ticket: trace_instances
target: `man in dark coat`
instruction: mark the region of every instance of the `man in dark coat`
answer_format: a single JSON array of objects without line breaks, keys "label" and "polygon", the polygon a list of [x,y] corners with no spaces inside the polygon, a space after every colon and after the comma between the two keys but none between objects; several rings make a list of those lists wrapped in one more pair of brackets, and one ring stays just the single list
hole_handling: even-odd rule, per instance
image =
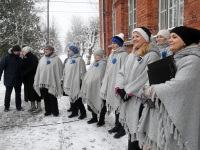
[{"label": "man in dark coat", "polygon": [[[36,113],[40,112],[42,110],[41,107],[41,99],[36,92],[33,87],[34,79],[38,64],[38,59],[35,55],[31,53],[32,49],[31,47],[27,46],[22,49],[23,60],[22,58],[22,74],[21,74],[23,85],[24,83],[24,99],[26,102],[31,101],[31,109],[30,107],[29,111]],[[35,101],[36,103],[37,101],[37,109],[36,106]]]},{"label": "man in dark coat", "polygon": [[21,49],[19,45],[15,45],[11,50],[11,54],[6,55],[1,61],[0,64],[0,80],[3,72],[4,70],[4,84],[6,88],[5,97],[4,103],[5,107],[4,111],[6,112],[9,111],[10,106],[10,102],[11,94],[14,87],[15,90],[15,95],[16,109],[19,111],[23,110],[21,106],[21,87],[22,83],[21,76],[21,68],[22,60],[20,57],[20,53]]}]

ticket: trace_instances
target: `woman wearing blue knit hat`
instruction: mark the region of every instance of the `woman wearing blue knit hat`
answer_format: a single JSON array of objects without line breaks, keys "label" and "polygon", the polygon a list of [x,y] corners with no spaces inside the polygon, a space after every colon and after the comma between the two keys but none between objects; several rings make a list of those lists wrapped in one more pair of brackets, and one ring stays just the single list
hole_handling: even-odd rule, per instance
[{"label": "woman wearing blue knit hat", "polygon": [[119,120],[119,114],[121,102],[121,100],[116,96],[114,88],[115,88],[116,79],[116,75],[123,65],[128,54],[126,51],[126,48],[123,46],[124,40],[123,41],[124,35],[125,34],[121,33],[111,38],[112,45],[112,52],[109,57],[107,63],[105,74],[100,91],[100,97],[105,100],[106,100],[106,104],[108,109],[108,113],[110,113],[112,111],[116,112],[115,113],[115,127],[108,131],[110,133],[117,133],[113,136],[116,138],[119,138],[125,135],[125,131],[123,127],[120,123]]},{"label": "woman wearing blue knit hat", "polygon": [[84,61],[79,54],[79,51],[77,47],[73,45],[70,45],[69,47],[68,54],[69,58],[66,63],[64,68],[63,77],[63,87],[64,93],[68,95],[70,98],[71,105],[72,111],[71,115],[67,116],[70,118],[74,117],[78,115],[78,109],[79,109],[81,114],[79,118],[79,119],[83,119],[86,118],[86,111],[84,106],[82,102],[82,98],[79,97],[79,93],[80,91],[83,78],[86,72],[86,66]]}]

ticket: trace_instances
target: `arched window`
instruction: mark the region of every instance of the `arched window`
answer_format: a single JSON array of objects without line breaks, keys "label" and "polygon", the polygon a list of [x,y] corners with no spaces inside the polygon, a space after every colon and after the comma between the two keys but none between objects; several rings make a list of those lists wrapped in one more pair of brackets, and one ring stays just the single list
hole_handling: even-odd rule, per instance
[{"label": "arched window", "polygon": [[183,25],[184,8],[184,0],[159,0],[159,30],[164,29],[170,29],[177,26]]}]

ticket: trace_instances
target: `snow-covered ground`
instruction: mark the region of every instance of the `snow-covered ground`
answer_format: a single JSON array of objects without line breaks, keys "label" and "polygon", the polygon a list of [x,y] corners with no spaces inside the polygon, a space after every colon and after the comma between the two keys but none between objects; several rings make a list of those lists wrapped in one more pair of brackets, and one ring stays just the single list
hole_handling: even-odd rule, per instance
[{"label": "snow-covered ground", "polygon": [[[68,97],[62,97],[58,100],[60,113],[59,117],[55,117],[51,116],[44,117],[44,111],[43,111],[36,115],[32,114],[28,111],[30,103],[23,101],[23,89],[22,92],[22,106],[26,110],[19,112],[15,109],[14,90],[11,98],[11,110],[8,112],[4,112],[4,100],[5,88],[2,82],[3,78],[0,82],[0,146],[0,150],[127,150],[127,145],[128,139],[127,135],[119,139],[114,139],[113,136],[115,134],[109,134],[107,131],[114,126],[114,115],[112,114],[108,116],[106,114],[106,124],[102,127],[97,128],[95,124],[88,125],[87,122],[91,117],[91,113],[87,111],[87,118],[83,120],[78,120],[78,117],[73,118],[69,119],[68,116],[70,114],[67,110],[69,105]],[[44,108],[43,100],[42,102],[43,108]]]}]

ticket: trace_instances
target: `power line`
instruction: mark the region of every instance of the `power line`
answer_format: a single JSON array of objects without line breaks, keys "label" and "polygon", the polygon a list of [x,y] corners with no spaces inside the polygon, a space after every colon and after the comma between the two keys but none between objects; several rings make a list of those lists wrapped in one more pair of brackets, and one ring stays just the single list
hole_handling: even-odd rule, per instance
[{"label": "power line", "polygon": [[51,12],[58,12],[71,13],[100,13],[98,12],[77,12],[65,11],[48,11]]},{"label": "power line", "polygon": [[76,3],[89,4],[100,4],[98,3],[86,2],[72,2],[60,1],[51,1],[49,2],[53,2],[66,3]]}]

